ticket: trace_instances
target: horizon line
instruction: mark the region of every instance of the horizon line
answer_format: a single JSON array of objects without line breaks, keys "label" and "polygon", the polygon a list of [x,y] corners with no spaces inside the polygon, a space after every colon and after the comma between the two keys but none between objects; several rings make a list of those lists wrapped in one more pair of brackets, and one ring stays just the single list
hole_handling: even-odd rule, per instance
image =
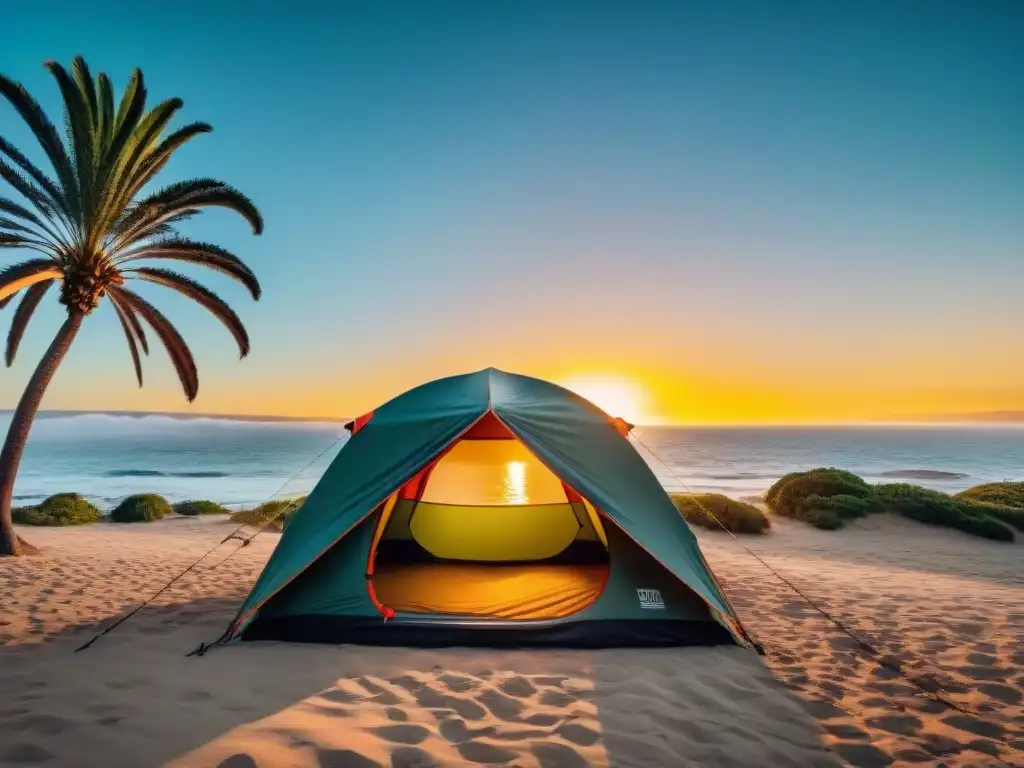
[{"label": "horizon line", "polygon": [[[817,427],[926,426],[1024,426],[1024,411],[985,411],[972,413],[901,416],[852,420],[774,421],[731,422],[721,421],[689,421],[644,423],[641,419],[635,426],[650,428],[668,427],[691,428]],[[163,417],[180,420],[205,419],[246,422],[283,423],[345,423],[355,417],[348,416],[295,416],[276,414],[240,414],[176,411],[101,409],[40,409],[38,417],[43,418],[103,415],[132,418]],[[0,413],[13,414],[14,408],[0,408]]]}]

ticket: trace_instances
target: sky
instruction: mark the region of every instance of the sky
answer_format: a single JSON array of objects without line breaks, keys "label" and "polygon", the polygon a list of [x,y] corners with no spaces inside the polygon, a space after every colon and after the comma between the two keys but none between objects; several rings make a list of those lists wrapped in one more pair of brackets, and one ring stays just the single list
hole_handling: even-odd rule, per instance
[{"label": "sky", "polygon": [[[1018,2],[708,3],[619,2],[247,3],[209,1],[190,8],[97,2],[24,4],[6,18],[0,72],[23,83],[59,122],[59,93],[42,62],[80,54],[122,88],[134,66],[143,69],[152,99],[184,98],[181,121],[204,120],[216,129],[186,146],[162,174],[165,181],[212,175],[239,187],[260,206],[267,230],[256,239],[238,217],[214,210],[185,232],[218,243],[247,259],[265,287],[260,303],[217,274],[206,282],[239,309],[253,340],[253,353],[242,362],[227,331],[201,309],[155,285],[139,290],[173,318],[193,348],[200,370],[200,397],[189,406],[162,349],[153,349],[140,391],[120,328],[109,305],[91,315],[52,385],[43,407],[328,416],[359,414],[423,380],[492,366],[578,385],[630,419],[666,423],[789,423],[850,421],[1024,408],[1024,301],[1024,5]],[[0,372],[0,408],[13,406],[62,317],[53,293],[30,326],[13,367]],[[0,103],[0,133],[38,160],[41,155],[12,109]]]}]

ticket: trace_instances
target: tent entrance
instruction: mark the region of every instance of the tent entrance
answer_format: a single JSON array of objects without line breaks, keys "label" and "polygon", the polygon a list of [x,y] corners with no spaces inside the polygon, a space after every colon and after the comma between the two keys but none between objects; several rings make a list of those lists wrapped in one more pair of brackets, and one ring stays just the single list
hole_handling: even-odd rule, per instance
[{"label": "tent entrance", "polygon": [[398,612],[483,617],[506,621],[560,618],[580,612],[600,598],[609,574],[607,539],[596,510],[557,477],[496,421],[473,429],[438,460],[403,486],[382,508],[368,562],[368,587],[378,605]]}]

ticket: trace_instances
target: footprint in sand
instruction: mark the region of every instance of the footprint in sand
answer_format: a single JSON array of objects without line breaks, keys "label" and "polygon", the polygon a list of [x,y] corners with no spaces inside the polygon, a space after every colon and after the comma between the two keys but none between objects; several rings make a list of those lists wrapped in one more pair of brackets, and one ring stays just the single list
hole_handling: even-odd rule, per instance
[{"label": "footprint in sand", "polygon": [[350,750],[318,750],[316,754],[320,768],[384,768],[381,764]]},{"label": "footprint in sand", "polygon": [[531,752],[537,760],[541,768],[586,768],[589,764],[571,748],[554,743],[533,742],[531,746]]},{"label": "footprint in sand", "polygon": [[0,762],[4,762],[16,765],[31,765],[43,763],[53,759],[56,755],[34,744],[17,745],[6,751],[0,754]]},{"label": "footprint in sand", "polygon": [[960,730],[980,736],[989,738],[1002,739],[1005,735],[1005,729],[999,724],[969,715],[959,714],[954,714],[941,719],[944,723]]},{"label": "footprint in sand", "polygon": [[243,753],[238,753],[227,758],[218,764],[217,768],[258,768],[258,765],[250,755]]},{"label": "footprint in sand", "polygon": [[430,735],[430,731],[423,726],[412,724],[403,724],[399,725],[384,726],[370,729],[372,733],[389,742],[407,745],[414,745],[424,742]]},{"label": "footprint in sand", "polygon": [[483,742],[470,741],[456,745],[456,749],[463,758],[470,761],[487,765],[499,765],[507,763],[518,756],[517,752],[508,749],[487,744]]},{"label": "footprint in sand", "polygon": [[415,747],[401,747],[392,751],[391,756],[391,768],[443,768],[441,764],[427,752]]}]

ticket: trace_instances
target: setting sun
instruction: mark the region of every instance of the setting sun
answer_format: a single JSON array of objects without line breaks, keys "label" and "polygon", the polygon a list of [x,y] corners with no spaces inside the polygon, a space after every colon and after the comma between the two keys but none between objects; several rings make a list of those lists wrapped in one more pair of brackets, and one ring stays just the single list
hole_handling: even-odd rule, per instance
[{"label": "setting sun", "polygon": [[624,377],[611,375],[592,374],[571,377],[561,381],[561,385],[586,398],[613,417],[619,417],[634,423],[643,422],[647,416],[647,394],[644,388],[636,381]]}]

